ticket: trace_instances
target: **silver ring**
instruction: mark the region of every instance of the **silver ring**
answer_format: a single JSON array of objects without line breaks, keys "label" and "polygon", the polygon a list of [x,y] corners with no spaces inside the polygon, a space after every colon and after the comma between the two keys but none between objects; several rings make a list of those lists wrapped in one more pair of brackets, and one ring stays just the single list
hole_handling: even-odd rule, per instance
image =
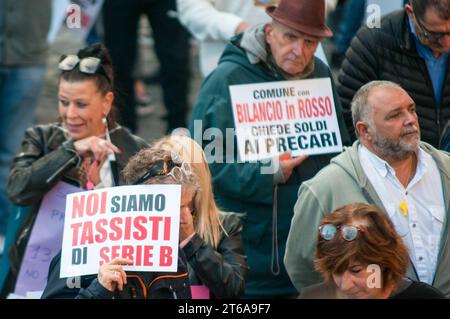
[{"label": "silver ring", "polygon": [[102,148],[105,146],[106,142],[106,141],[102,139],[98,141],[98,146]]},{"label": "silver ring", "polygon": [[116,271],[113,270],[112,273],[114,277],[116,275]]}]

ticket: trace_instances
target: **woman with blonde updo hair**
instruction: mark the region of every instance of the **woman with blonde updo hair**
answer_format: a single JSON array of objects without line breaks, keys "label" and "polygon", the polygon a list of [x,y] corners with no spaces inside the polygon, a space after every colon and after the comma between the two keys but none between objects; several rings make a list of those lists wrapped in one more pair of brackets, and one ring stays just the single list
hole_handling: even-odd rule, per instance
[{"label": "woman with blonde updo hair", "polygon": [[189,222],[185,225],[180,225],[180,244],[188,259],[189,276],[191,281],[191,285],[202,285],[208,288],[212,297],[219,298],[237,298],[243,293],[248,269],[243,249],[242,232],[242,227],[238,214],[221,212],[216,205],[213,194],[211,176],[205,156],[202,149],[195,141],[188,137],[179,135],[171,135],[163,138],[155,142],[151,148],[164,150],[172,152],[172,157],[190,165],[193,171],[198,178],[200,190],[194,195],[192,216],[181,216],[181,220],[185,219]]}]

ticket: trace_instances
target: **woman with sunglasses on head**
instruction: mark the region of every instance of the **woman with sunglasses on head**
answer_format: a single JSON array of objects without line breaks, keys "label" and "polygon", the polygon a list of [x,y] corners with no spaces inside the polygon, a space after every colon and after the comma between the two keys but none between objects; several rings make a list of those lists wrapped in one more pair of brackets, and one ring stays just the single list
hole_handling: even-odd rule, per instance
[{"label": "woman with sunglasses on head", "polygon": [[324,283],[313,285],[303,290],[299,298],[308,299],[415,299],[444,298],[443,294],[435,288],[425,283],[412,281],[406,277],[407,268],[409,263],[409,255],[405,245],[387,216],[373,206],[365,204],[350,204],[337,209],[322,220],[318,230],[318,240],[316,248],[315,268],[323,276]]},{"label": "woman with sunglasses on head", "polygon": [[[11,260],[11,269],[7,285],[3,291],[14,291],[22,260],[35,223],[41,202],[45,195],[53,189],[58,182],[63,181],[80,188],[80,190],[107,187],[123,184],[123,180],[119,177],[119,173],[131,156],[147,145],[143,140],[131,134],[114,121],[114,82],[112,62],[105,47],[97,44],[80,50],[77,55],[62,55],[59,65],[60,73],[58,92],[59,122],[29,128],[26,132],[21,148],[12,165],[7,186],[9,197],[15,204],[32,206],[29,215],[19,230],[10,252]],[[46,256],[50,261],[53,256]]]},{"label": "woman with sunglasses on head", "polygon": [[[79,278],[79,287],[68,287],[66,278],[59,278],[61,261],[61,253],[52,260],[49,273],[49,280],[42,297],[46,299],[73,299],[190,299],[191,296],[186,257],[181,248],[178,254],[178,265],[177,272],[164,273],[160,272],[138,272],[124,271],[123,266],[133,263],[130,259],[117,258],[100,266],[98,275],[87,275]],[[130,159],[122,174],[127,185],[166,184],[181,184],[180,215],[192,212],[195,195],[199,190],[199,182],[190,165],[174,158],[168,151],[147,148],[140,151]],[[183,226],[184,220],[180,217],[180,226]],[[180,241],[182,240],[182,228],[180,227]]]},{"label": "woman with sunglasses on head", "polygon": [[195,141],[188,137],[179,135],[171,135],[154,142],[153,149],[162,149],[168,151],[190,165],[198,178],[200,189],[196,193],[191,203],[192,207],[191,213],[187,210],[181,211],[180,240],[180,245],[187,257],[190,283],[195,286],[199,285],[207,288],[211,298],[238,298],[244,292],[248,269],[243,247],[242,234],[242,225],[237,214],[221,212],[216,205],[212,189],[211,174],[203,150]]}]

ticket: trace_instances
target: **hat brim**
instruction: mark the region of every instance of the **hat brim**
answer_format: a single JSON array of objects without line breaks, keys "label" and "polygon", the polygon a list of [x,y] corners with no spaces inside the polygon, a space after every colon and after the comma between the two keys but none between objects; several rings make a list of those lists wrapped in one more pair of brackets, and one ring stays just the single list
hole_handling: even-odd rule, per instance
[{"label": "hat brim", "polygon": [[329,27],[325,25],[321,28],[315,28],[310,26],[306,26],[299,23],[294,23],[284,18],[277,15],[275,11],[276,6],[270,6],[266,8],[266,13],[275,20],[282,24],[287,26],[293,29],[306,34],[318,37],[326,37],[328,38],[333,36],[333,33]]}]

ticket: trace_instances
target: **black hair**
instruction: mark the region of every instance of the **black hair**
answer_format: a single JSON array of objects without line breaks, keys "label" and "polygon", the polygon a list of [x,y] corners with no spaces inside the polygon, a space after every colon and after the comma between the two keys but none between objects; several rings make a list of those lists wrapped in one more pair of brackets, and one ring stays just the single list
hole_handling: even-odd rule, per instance
[{"label": "black hair", "polygon": [[[100,68],[102,68],[93,74],[90,74],[81,72],[78,65],[71,70],[61,71],[60,80],[63,79],[68,82],[77,82],[89,80],[93,80],[96,84],[97,90],[104,95],[110,92],[114,92],[114,74],[111,56],[110,55],[106,47],[100,43],[96,43],[79,50],[77,56],[81,59],[88,57],[94,57],[101,60]],[[107,117],[108,123],[108,128],[111,129],[116,125],[117,113],[116,109],[113,105]],[[60,63],[67,55],[63,54],[60,59]]]},{"label": "black hair", "polygon": [[[101,60],[100,68],[102,69],[93,74],[89,74],[81,72],[78,65],[71,70],[61,72],[60,79],[70,82],[74,82],[88,80],[94,80],[99,91],[103,94],[105,94],[110,91],[114,92],[114,79],[112,61],[108,51],[104,45],[99,43],[96,43],[78,51],[77,55],[81,59],[88,57],[94,57]],[[61,61],[68,55],[62,55],[59,61]]]}]

